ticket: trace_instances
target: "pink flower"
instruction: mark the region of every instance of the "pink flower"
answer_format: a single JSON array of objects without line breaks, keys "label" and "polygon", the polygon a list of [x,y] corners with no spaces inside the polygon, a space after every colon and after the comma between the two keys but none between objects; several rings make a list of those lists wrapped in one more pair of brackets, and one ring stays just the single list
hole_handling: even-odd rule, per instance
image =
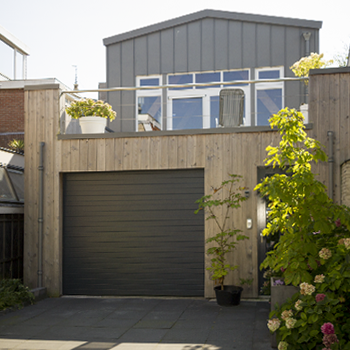
[{"label": "pink flower", "polygon": [[321,329],[322,333],[326,335],[333,334],[334,334],[334,327],[332,323],[324,323],[321,327]]},{"label": "pink flower", "polygon": [[337,343],[339,343],[339,341],[336,335],[334,334],[325,334],[323,338],[323,344],[328,348],[330,348],[332,344]]},{"label": "pink flower", "polygon": [[320,302],[320,301],[324,300],[325,296],[325,294],[317,294],[316,297],[316,302]]},{"label": "pink flower", "polygon": [[342,226],[341,225],[341,221],[342,220],[338,219],[335,221],[335,225],[338,227]]}]

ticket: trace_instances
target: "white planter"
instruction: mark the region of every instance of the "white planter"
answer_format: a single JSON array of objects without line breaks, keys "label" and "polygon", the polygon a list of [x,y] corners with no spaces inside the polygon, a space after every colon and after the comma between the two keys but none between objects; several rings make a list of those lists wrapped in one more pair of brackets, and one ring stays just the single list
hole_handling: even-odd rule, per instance
[{"label": "white planter", "polygon": [[300,111],[303,115],[305,119],[304,120],[305,125],[307,122],[308,124],[308,104],[302,104],[300,107]]},{"label": "white planter", "polygon": [[79,121],[81,128],[83,134],[100,133],[105,133],[105,128],[107,123],[107,119],[105,118],[100,117],[96,116],[89,116],[87,117],[80,117]]}]

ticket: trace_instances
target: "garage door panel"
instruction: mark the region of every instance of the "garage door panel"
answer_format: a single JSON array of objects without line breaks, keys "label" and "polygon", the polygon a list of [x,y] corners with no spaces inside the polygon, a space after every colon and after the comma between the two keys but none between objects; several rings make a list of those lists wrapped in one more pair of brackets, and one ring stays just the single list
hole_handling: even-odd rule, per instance
[{"label": "garage door panel", "polygon": [[107,295],[177,295],[204,296],[204,217],[202,212],[195,216],[194,211],[198,206],[194,202],[204,194],[204,172],[200,169],[185,170],[100,173],[64,174],[63,290],[64,294]]}]

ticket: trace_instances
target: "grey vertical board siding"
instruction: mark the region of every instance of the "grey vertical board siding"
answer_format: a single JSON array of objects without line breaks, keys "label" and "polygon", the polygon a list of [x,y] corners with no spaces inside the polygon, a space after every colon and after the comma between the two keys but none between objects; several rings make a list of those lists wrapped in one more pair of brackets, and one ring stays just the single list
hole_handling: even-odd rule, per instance
[{"label": "grey vertical board siding", "polygon": [[195,201],[204,194],[204,171],[200,169],[190,170],[137,171],[94,173],[68,173],[64,175],[63,206],[64,214],[63,231],[63,294],[102,295],[127,295],[204,296],[204,213],[194,214],[196,207]]},{"label": "grey vertical board siding", "polygon": [[229,49],[228,40],[228,20],[215,20],[214,25],[214,37],[215,37],[214,41],[215,49],[214,53],[215,69],[220,70],[227,69],[228,65],[228,47]]},{"label": "grey vertical board siding", "polygon": [[198,22],[193,22],[188,24],[187,26],[188,34],[188,70],[189,72],[200,71],[201,69],[201,22],[197,21]]},{"label": "grey vertical board siding", "polygon": [[229,49],[229,58],[228,67],[229,69],[246,68],[243,63],[242,36],[242,22],[238,22],[230,21],[229,24],[228,33],[229,39],[228,37]]},{"label": "grey vertical board siding", "polygon": [[271,26],[264,24],[260,24],[256,25],[256,57],[257,67],[270,66],[271,66],[271,41],[270,30]]},{"label": "grey vertical board siding", "polygon": [[166,74],[169,73],[174,72],[174,46],[173,29],[167,29],[169,30],[165,30],[161,31],[161,64],[161,72]]},{"label": "grey vertical board siding", "polygon": [[174,29],[174,66],[175,72],[186,72],[187,70],[187,25],[182,25],[184,26],[179,26],[175,28]]},{"label": "grey vertical board siding", "polygon": [[[239,20],[239,17],[212,16],[195,18],[185,22],[180,22],[169,27],[160,25],[158,30],[144,32],[140,30],[140,34],[122,39],[118,42],[107,45],[108,87],[123,86],[134,86],[136,82],[136,75],[165,74],[249,68],[253,69],[258,67],[285,66],[285,76],[295,76],[288,68],[305,54],[305,41],[302,34],[307,31],[312,33],[310,40],[310,51],[318,52],[319,34],[315,24],[310,23],[310,28],[303,27],[307,21],[301,21],[302,26],[298,26],[294,23],[290,24],[287,18],[283,24],[271,17],[271,23],[265,20],[260,21],[249,21]],[[135,107],[134,94],[128,93],[119,101],[116,93],[110,93],[108,99],[114,108],[121,111],[119,115],[123,122],[116,121],[111,124],[116,131],[135,131]],[[293,85],[298,87],[295,95],[291,100],[293,107],[299,104],[299,99],[303,92],[297,83]],[[294,87],[287,93],[290,97],[295,91]],[[115,49],[115,45],[120,47],[121,52]],[[255,79],[252,73],[250,78]],[[294,84],[285,84],[291,86]]]},{"label": "grey vertical board siding", "polygon": [[215,67],[214,62],[214,52],[215,48],[214,41],[214,19],[209,18],[201,21],[202,23],[202,28],[201,43],[202,47],[201,54],[202,55],[201,60],[201,70],[203,71],[214,70]]},{"label": "grey vertical board siding", "polygon": [[[121,48],[122,48],[121,55],[121,86],[126,86],[126,87],[135,85],[134,62],[134,48],[133,41],[127,41],[122,43]],[[121,126],[121,131],[135,130],[135,93],[130,91],[122,91],[121,96],[121,111],[122,115]]]},{"label": "grey vertical board siding", "polygon": [[282,26],[271,26],[271,65],[274,66],[281,65],[285,65],[286,60],[285,55],[285,34],[286,28]]},{"label": "grey vertical board siding", "polygon": [[148,64],[147,56],[148,58],[147,47],[147,36],[141,36],[143,37],[135,38],[134,42],[135,58],[134,56],[135,64],[135,76],[142,75],[147,75],[148,73],[148,69],[147,62]]},{"label": "grey vertical board siding", "polygon": [[157,33],[153,33],[148,36],[148,74],[159,74],[160,72],[160,32],[155,32]]},{"label": "grey vertical board siding", "polygon": [[[116,44],[107,49],[107,86],[121,86],[121,50],[121,44]],[[112,130],[117,131],[121,131],[121,121],[122,117],[121,102],[121,92],[108,92],[107,95],[108,102],[112,105],[117,114],[116,119],[110,122],[109,126]]]},{"label": "grey vertical board siding", "polygon": [[243,65],[247,68],[256,67],[256,24],[250,23],[243,23],[242,33],[243,37],[242,43],[243,59]]}]

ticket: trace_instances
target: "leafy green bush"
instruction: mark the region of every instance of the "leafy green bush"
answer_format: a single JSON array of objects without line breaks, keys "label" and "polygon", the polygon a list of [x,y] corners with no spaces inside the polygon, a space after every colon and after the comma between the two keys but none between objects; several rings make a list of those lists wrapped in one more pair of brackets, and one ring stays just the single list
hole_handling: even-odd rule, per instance
[{"label": "leafy green bush", "polygon": [[0,281],[0,310],[3,310],[15,307],[22,308],[26,302],[27,303],[33,304],[34,300],[34,295],[30,292],[28,287],[24,286],[19,279],[5,279]]},{"label": "leafy green bush", "polygon": [[268,324],[270,331],[276,332],[279,343],[278,350],[314,349],[318,350],[343,349],[350,350],[350,273],[350,209],[336,204],[327,196],[326,187],[316,179],[311,170],[311,164],[318,161],[326,161],[326,156],[319,142],[308,137],[304,130],[302,113],[286,108],[270,119],[271,127],[277,127],[282,137],[279,147],[268,147],[268,157],[266,164],[280,167],[286,171],[287,175],[275,175],[266,179],[256,187],[261,194],[269,197],[269,222],[262,234],[267,235],[280,231],[280,240],[268,254],[261,267],[278,273],[282,272],[285,283],[300,286],[300,292],[295,294],[293,298],[276,310],[271,312]]}]

